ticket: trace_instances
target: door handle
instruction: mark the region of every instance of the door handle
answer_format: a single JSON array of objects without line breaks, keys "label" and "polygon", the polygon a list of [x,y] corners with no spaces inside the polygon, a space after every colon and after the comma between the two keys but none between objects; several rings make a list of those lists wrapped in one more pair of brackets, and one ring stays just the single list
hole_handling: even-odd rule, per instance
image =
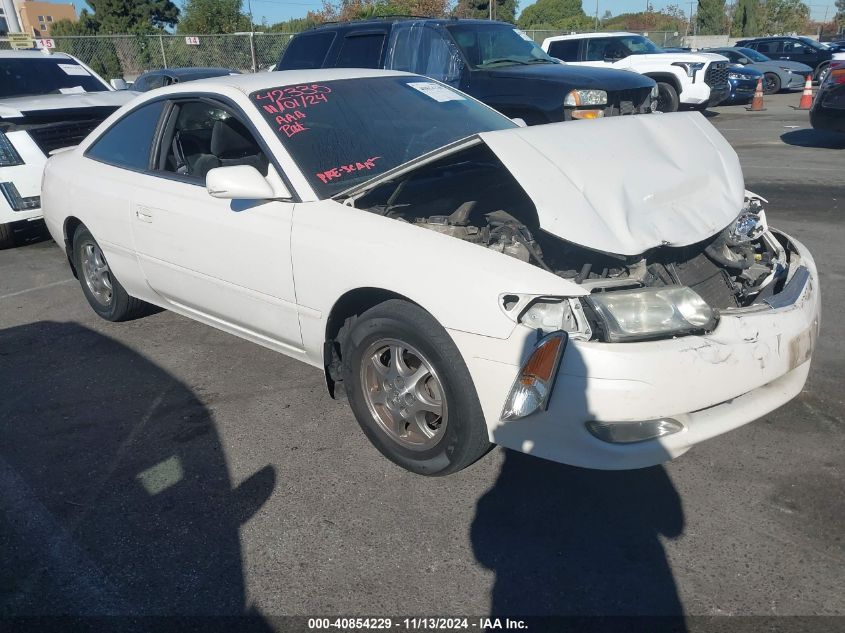
[{"label": "door handle", "polygon": [[137,207],[135,211],[136,218],[140,221],[148,223],[152,223],[153,219],[153,216],[149,209],[142,207]]}]

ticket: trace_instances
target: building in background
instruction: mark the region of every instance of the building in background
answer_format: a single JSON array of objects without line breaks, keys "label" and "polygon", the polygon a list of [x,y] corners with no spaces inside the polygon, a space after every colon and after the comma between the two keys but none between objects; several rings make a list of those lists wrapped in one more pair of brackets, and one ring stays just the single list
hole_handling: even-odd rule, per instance
[{"label": "building in background", "polygon": [[77,22],[77,15],[74,5],[69,3],[57,3],[28,0],[16,0],[15,4],[20,21],[21,31],[37,38],[49,37],[52,25],[60,20],[67,19]]}]

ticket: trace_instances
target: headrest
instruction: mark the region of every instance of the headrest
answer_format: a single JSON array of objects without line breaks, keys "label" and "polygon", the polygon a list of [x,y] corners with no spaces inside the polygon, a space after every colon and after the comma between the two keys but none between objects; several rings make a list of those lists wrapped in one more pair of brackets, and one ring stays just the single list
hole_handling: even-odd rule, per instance
[{"label": "headrest", "polygon": [[247,153],[255,153],[257,148],[252,136],[245,126],[235,119],[230,119],[216,121],[212,131],[210,147],[211,153],[217,156],[221,156],[229,154],[236,154],[243,155]]}]

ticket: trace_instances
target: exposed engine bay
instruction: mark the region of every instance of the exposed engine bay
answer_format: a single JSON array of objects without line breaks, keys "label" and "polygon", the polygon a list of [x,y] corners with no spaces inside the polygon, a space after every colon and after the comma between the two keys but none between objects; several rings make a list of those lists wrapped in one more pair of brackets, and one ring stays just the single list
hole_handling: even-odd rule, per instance
[{"label": "exposed engine bay", "polygon": [[684,286],[693,290],[714,310],[721,311],[746,307],[776,293],[785,279],[788,262],[787,250],[768,229],[761,199],[749,196],[736,221],[719,233],[698,243],[682,247],[659,246],[637,256],[617,255],[590,249],[567,241],[541,229],[532,202],[504,166],[482,146],[457,155],[442,159],[377,186],[355,201],[355,206],[490,249],[531,264],[589,289],[592,294],[642,288]]}]

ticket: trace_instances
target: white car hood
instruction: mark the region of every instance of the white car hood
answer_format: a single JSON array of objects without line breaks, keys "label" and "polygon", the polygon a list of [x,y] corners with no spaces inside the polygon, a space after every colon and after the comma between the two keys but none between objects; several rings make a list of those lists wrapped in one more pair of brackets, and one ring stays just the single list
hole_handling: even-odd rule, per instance
[{"label": "white car hood", "polygon": [[681,53],[673,52],[663,52],[659,53],[633,54],[623,59],[635,65],[638,59],[651,62],[658,60],[662,63],[670,64],[676,62],[694,63],[724,61],[729,61],[726,57],[718,53],[692,52],[685,52]]},{"label": "white car hood", "polygon": [[660,245],[686,246],[710,237],[734,220],[744,204],[744,182],[737,155],[720,133],[698,112],[617,117],[597,120],[561,123],[483,133],[479,135],[513,175],[534,202],[542,229],[563,239],[596,250],[623,255],[637,255]]},{"label": "white car hood", "polygon": [[55,110],[108,106],[119,107],[136,97],[139,93],[126,90],[93,92],[77,94],[55,94],[13,98],[0,100],[0,118],[21,118],[25,112],[41,112]]}]

